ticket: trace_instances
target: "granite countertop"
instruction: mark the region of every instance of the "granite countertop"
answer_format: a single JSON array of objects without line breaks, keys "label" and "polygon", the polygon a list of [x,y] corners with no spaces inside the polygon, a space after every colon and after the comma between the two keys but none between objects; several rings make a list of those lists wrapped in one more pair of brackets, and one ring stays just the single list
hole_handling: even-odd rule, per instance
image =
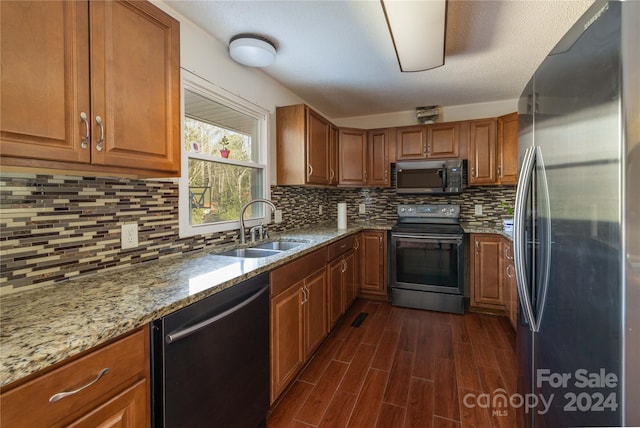
[{"label": "granite countertop", "polygon": [[300,229],[272,236],[271,238],[303,241],[302,245],[274,256],[256,259],[246,259],[216,255],[235,246],[210,248],[185,255],[170,256],[160,260],[141,264],[125,269],[99,273],[73,279],[64,283],[0,297],[0,386],[6,385],[125,333],[261,273],[275,268],[343,237],[364,229],[389,230],[394,224],[387,222],[356,222],[339,231],[334,224]]},{"label": "granite countertop", "polygon": [[512,232],[505,232],[501,226],[497,225],[478,225],[470,223],[462,223],[461,225],[465,233],[472,233],[495,234],[500,235],[510,240],[513,240],[513,236]]}]

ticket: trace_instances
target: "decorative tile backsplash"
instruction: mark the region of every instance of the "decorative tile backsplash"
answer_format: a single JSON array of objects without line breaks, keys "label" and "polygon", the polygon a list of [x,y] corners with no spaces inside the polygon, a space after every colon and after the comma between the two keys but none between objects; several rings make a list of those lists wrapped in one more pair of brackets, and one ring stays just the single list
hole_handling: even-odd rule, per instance
[{"label": "decorative tile backsplash", "polygon": [[[186,253],[204,248],[238,241],[238,230],[185,238],[179,238],[178,213],[178,185],[173,182],[116,178],[103,178],[39,175],[8,174],[0,177],[0,293],[11,293],[56,283],[81,275]],[[283,210],[284,223],[268,226],[274,231],[282,231],[328,221],[337,221],[337,202],[347,202],[349,220],[395,220],[396,206],[401,203],[455,203],[462,205],[461,218],[475,225],[500,227],[501,219],[507,211],[499,206],[503,200],[512,205],[515,195],[515,187],[467,187],[462,195],[433,197],[395,194],[394,188],[340,189],[274,186],[271,190],[271,197],[277,207]],[[139,247],[128,250],[120,250],[120,225],[137,221],[139,228]],[[475,218],[473,206],[478,203],[483,204],[483,215]],[[359,203],[365,203],[366,214],[358,214]],[[319,214],[320,204],[324,212]]]}]

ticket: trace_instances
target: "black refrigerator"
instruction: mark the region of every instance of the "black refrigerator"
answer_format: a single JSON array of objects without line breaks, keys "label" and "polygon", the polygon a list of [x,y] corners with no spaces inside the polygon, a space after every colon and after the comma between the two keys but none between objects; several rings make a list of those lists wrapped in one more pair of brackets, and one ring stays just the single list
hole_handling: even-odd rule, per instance
[{"label": "black refrigerator", "polygon": [[594,3],[543,61],[525,88],[519,102],[519,151],[520,163],[514,220],[514,259],[520,304],[517,341],[519,393],[511,402],[520,408],[525,427],[620,426],[640,426],[640,1]]}]

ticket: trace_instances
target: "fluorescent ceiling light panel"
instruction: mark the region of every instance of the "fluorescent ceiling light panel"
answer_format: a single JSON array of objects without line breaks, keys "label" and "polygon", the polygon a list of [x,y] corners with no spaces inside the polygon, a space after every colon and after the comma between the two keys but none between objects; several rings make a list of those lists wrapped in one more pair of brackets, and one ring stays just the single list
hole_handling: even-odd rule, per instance
[{"label": "fluorescent ceiling light panel", "polygon": [[446,0],[381,0],[382,5],[395,49],[401,71],[407,72],[423,71],[444,65],[444,53],[446,10]]}]

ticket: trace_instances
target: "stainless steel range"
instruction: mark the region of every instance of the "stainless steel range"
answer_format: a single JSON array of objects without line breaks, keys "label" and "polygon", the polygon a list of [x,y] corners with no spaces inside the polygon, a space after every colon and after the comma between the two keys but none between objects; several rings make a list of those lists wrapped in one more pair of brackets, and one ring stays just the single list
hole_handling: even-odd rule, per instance
[{"label": "stainless steel range", "polygon": [[463,249],[464,233],[459,223],[460,205],[441,204],[427,205],[398,205],[398,222],[391,232],[390,253],[392,305],[462,314],[464,310],[464,253]]}]

